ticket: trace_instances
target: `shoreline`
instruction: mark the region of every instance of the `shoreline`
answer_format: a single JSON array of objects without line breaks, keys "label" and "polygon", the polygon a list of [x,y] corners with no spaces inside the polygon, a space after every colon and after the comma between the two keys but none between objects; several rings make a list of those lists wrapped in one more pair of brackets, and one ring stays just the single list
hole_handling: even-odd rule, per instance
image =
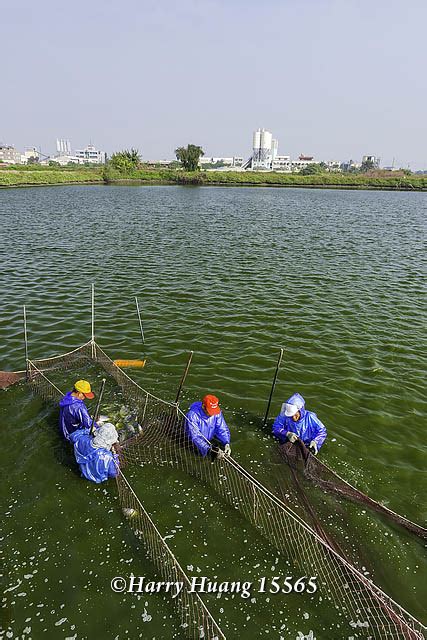
[{"label": "shoreline", "polygon": [[121,179],[123,180],[113,180],[107,183],[103,181],[74,181],[43,183],[30,183],[32,182],[4,185],[0,184],[0,190],[7,189],[32,188],[74,186],[165,186],[192,187],[216,187],[267,188],[286,188],[321,189],[332,189],[339,190],[409,192],[420,193],[427,192],[427,187],[401,186],[359,185],[333,184],[302,184],[258,183],[242,182],[238,183],[228,182],[224,183],[218,182],[213,182],[197,184],[187,183],[179,183],[171,181],[151,180],[153,181]]},{"label": "shoreline", "polygon": [[286,187],[320,189],[367,190],[380,191],[402,191],[423,192],[427,191],[427,176],[421,175],[398,176],[388,175],[348,174],[325,174],[305,176],[298,174],[285,174],[270,172],[253,172],[249,173],[235,172],[204,172],[190,173],[179,170],[161,169],[139,169],[125,175],[111,169],[98,167],[93,169],[53,169],[49,168],[27,169],[8,169],[0,170],[0,189],[8,188],[74,185],[84,184],[89,185],[179,186],[260,187]]}]

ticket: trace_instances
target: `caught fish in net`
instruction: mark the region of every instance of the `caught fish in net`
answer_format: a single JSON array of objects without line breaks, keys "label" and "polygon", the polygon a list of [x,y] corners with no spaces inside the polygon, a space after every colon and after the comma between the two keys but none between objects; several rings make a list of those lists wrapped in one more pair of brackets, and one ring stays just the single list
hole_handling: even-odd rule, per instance
[{"label": "caught fish in net", "polygon": [[[189,591],[190,580],[144,507],[122,471],[119,467],[116,481],[122,512],[137,538],[144,544],[148,555],[165,581],[172,582],[182,582],[186,586],[174,600],[180,614],[183,635],[194,640],[225,640],[224,634],[198,593]],[[61,356],[35,361],[29,361],[29,383],[38,394],[47,401],[59,402],[64,393],[46,375],[47,370],[49,374],[66,369],[84,367],[92,360],[93,350],[90,342],[81,347]],[[123,421],[127,418],[133,429],[129,432],[122,424],[123,434],[133,435],[135,412],[129,412],[129,407],[124,405],[112,417]],[[125,375],[113,362],[113,367],[117,367],[117,375],[124,383],[129,377]],[[108,416],[102,416],[105,420]]]},{"label": "caught fish in net", "polygon": [[[347,632],[355,638],[424,640],[425,627],[362,573],[335,547],[322,536],[322,532],[311,526],[286,503],[266,487],[251,473],[230,456],[225,456],[212,463],[209,458],[198,454],[187,432],[185,416],[176,404],[164,401],[141,387],[113,362],[93,339],[78,349],[62,356],[29,362],[31,387],[47,399],[58,400],[59,388],[50,381],[47,374],[59,369],[80,366],[85,362],[94,362],[103,368],[117,383],[141,430],[123,442],[120,464],[121,469],[128,465],[136,469],[141,463],[176,468],[207,485],[257,529],[280,553],[281,558],[306,575],[317,575],[319,596],[331,602],[340,617],[346,620]],[[184,572],[121,470],[117,481],[123,513],[137,536],[144,543],[164,579],[173,581]],[[179,606],[188,635],[194,638],[221,638],[225,637],[199,595],[184,591]]]},{"label": "caught fish in net", "polygon": [[108,415],[100,415],[97,422],[99,424],[108,422],[114,425],[118,433],[119,439],[119,443],[122,444],[126,441],[142,431],[142,428],[138,421],[137,411],[126,405],[121,404],[120,406],[110,404],[103,407]]}]

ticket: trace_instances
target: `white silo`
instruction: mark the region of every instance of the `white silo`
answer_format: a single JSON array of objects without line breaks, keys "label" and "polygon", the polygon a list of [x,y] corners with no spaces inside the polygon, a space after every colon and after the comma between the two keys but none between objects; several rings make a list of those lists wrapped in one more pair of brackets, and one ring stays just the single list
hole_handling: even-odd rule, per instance
[{"label": "white silo", "polygon": [[272,142],[272,133],[264,129],[262,129],[260,133],[260,147],[265,151],[268,153],[271,152]]},{"label": "white silo", "polygon": [[278,151],[278,141],[277,139],[273,139],[272,141],[271,156],[272,161],[274,161],[277,155]]},{"label": "white silo", "polygon": [[272,133],[264,129],[259,129],[253,133],[253,150],[251,167],[254,169],[258,168],[261,169],[266,169],[271,168],[271,165],[273,157],[273,146],[275,149],[275,155],[277,152],[277,141],[272,139]]},{"label": "white silo", "polygon": [[254,131],[253,136],[253,149],[254,151],[259,149],[261,146],[261,129],[257,129],[259,130]]}]

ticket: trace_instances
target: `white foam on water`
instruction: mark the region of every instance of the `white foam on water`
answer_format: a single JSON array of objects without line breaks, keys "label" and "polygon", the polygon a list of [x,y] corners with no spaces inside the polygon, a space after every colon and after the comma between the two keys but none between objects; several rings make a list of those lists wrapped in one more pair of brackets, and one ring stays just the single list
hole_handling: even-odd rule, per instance
[{"label": "white foam on water", "polygon": [[67,620],[66,616],[65,618],[61,618],[59,621],[55,622],[55,626],[59,626],[63,624],[63,623],[67,621]]}]

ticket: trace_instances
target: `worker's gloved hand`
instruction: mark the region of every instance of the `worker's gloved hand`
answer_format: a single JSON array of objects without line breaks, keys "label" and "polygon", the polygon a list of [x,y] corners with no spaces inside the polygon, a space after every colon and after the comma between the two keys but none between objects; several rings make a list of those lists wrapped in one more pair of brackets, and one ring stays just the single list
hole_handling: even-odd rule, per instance
[{"label": "worker's gloved hand", "polygon": [[318,448],[317,444],[313,439],[310,443],[309,447],[309,451],[314,455],[317,455],[318,453]]},{"label": "worker's gloved hand", "polygon": [[212,462],[218,459],[218,460],[222,459],[225,455],[224,451],[222,450],[217,446],[212,446],[210,450],[211,460]]},{"label": "worker's gloved hand", "polygon": [[224,452],[226,456],[232,455],[231,454],[231,448],[230,444],[226,444],[224,448]]},{"label": "worker's gloved hand", "polygon": [[288,431],[286,434],[287,439],[292,443],[294,443],[298,440],[298,436],[295,433]]}]

